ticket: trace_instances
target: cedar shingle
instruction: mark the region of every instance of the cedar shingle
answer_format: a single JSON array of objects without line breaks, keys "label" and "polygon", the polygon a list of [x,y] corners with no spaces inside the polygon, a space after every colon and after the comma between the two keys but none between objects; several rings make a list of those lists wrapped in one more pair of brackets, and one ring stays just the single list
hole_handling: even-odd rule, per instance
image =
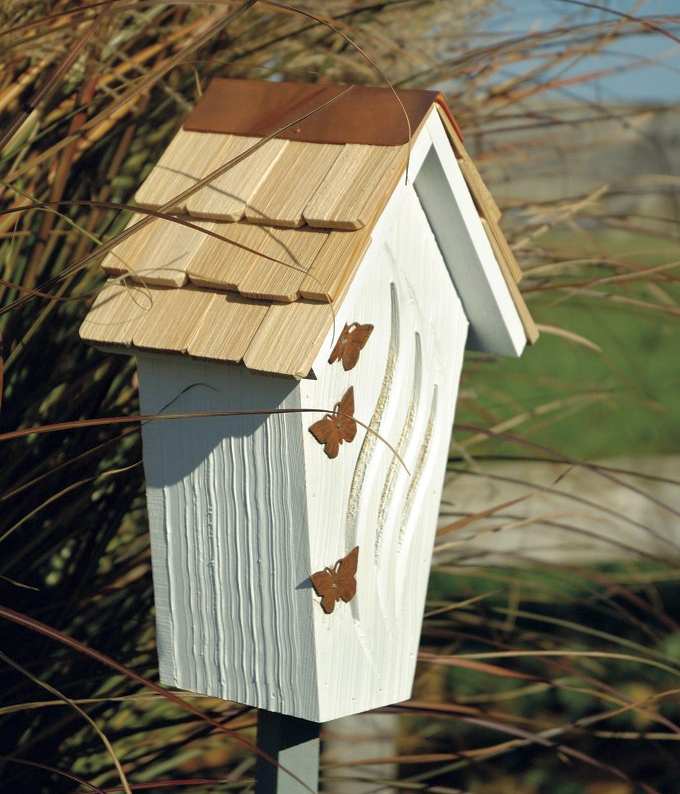
[{"label": "cedar shingle", "polygon": [[325,178],[344,147],[339,145],[313,145],[292,141],[287,146],[270,171],[267,178],[249,200],[245,213],[246,219],[252,222],[294,227],[299,227],[304,223],[303,212],[304,208]]},{"label": "cedar shingle", "polygon": [[188,355],[221,361],[237,363],[241,362],[251,341],[262,322],[269,308],[269,303],[245,299],[237,295],[226,293],[212,293],[210,301],[194,336],[188,346]]},{"label": "cedar shingle", "polygon": [[[176,196],[195,185],[200,179],[208,173],[209,166],[224,145],[224,135],[213,133],[198,133],[181,129],[172,141],[135,195],[135,200],[138,204],[156,209],[168,203]],[[177,203],[172,209],[179,211],[185,211],[186,201]]]},{"label": "cedar shingle", "polygon": [[[188,198],[186,204],[188,212],[196,217],[208,218],[223,221],[239,221],[243,216],[246,204],[267,178],[269,173],[287,145],[285,141],[271,140],[256,149]],[[206,175],[245,153],[258,143],[260,139],[231,136],[224,136],[224,145],[207,163]]]},{"label": "cedar shingle", "polygon": [[297,230],[245,224],[221,224],[218,231],[231,241],[226,242],[212,238],[203,243],[189,263],[187,271],[190,279],[195,284],[205,288],[235,290],[249,296],[284,301],[294,300],[306,273],[327,237],[327,232],[305,229]]},{"label": "cedar shingle", "polygon": [[384,178],[393,162],[403,156],[403,147],[389,147],[354,145],[350,144],[344,147],[326,176],[305,207],[303,214],[307,223],[313,227],[343,229],[359,229],[368,222],[370,214],[364,211],[371,197],[377,193],[379,197],[391,193],[394,185]]}]

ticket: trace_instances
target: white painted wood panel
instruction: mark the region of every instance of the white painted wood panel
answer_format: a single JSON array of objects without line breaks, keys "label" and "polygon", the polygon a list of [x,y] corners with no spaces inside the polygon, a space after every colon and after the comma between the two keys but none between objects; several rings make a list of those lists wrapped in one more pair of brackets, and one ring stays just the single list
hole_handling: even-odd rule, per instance
[{"label": "white painted wood panel", "polygon": [[[295,414],[229,418],[211,417],[145,424],[142,429],[153,568],[161,682],[169,685],[290,714],[317,714],[314,638],[311,628],[314,605],[302,585],[309,575],[310,561],[306,527],[305,480],[300,413]],[[145,353],[139,356],[141,409],[148,414],[159,412],[174,397],[171,412],[296,408],[301,404],[295,380],[254,374],[242,367]]]},{"label": "white painted wood panel", "polygon": [[394,464],[394,456],[386,445],[360,428],[354,443],[342,445],[337,459],[329,460],[310,433],[304,435],[311,559],[313,571],[331,564],[359,544],[358,594],[349,605],[339,603],[331,615],[324,614],[315,596],[314,622],[321,720],[327,720],[409,698],[411,691],[435,528],[467,332],[465,315],[419,201],[412,187],[402,187],[391,202],[337,320],[338,329],[346,322],[372,323],[375,328],[355,368],[348,372],[326,362],[332,339],[327,340],[314,368],[318,380],[301,383],[302,406],[329,406],[337,402],[351,384],[355,393],[355,415],[400,450],[411,473]]}]

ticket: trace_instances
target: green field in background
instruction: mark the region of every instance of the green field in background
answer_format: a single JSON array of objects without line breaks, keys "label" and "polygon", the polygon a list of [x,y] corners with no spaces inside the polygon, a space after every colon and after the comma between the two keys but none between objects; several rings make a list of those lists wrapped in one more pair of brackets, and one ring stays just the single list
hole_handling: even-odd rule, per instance
[{"label": "green field in background", "polygon": [[[585,337],[603,349],[600,354],[546,333],[518,360],[499,360],[490,365],[470,355],[467,363],[457,421],[463,423],[495,423],[537,408],[542,412],[508,431],[571,455],[588,458],[614,455],[669,454],[680,452],[680,283],[672,281],[679,271],[668,270],[668,280],[658,284],[630,282],[624,292],[619,285],[617,293],[636,300],[657,303],[665,301],[668,313],[564,291],[552,292],[535,300],[529,297],[529,306],[538,323],[558,326]],[[640,236],[618,235],[599,242],[598,248],[647,268],[680,260],[680,244]],[[570,250],[568,237],[558,241],[562,250]],[[574,245],[575,250],[583,251],[581,238]],[[475,445],[471,452],[481,452],[485,445]],[[511,452],[520,452],[514,444]]]}]

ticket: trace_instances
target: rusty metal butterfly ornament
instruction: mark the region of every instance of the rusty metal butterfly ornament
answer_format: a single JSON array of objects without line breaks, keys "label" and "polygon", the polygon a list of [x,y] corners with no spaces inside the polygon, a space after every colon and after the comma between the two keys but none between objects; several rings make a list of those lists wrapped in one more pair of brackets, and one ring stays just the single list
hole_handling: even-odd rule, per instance
[{"label": "rusty metal butterfly ornament", "polygon": [[374,326],[370,324],[359,324],[355,322],[345,325],[341,334],[329,358],[329,363],[332,364],[340,360],[345,371],[349,371],[357,364],[359,357],[361,351],[366,344],[373,330]]},{"label": "rusty metal butterfly ornament", "polygon": [[339,402],[334,406],[333,413],[327,414],[320,420],[310,426],[309,431],[319,443],[324,445],[324,452],[331,459],[337,457],[341,443],[354,441],[357,431],[357,424],[353,417],[354,413],[354,392],[352,386],[345,393]]},{"label": "rusty metal butterfly ornament", "polygon": [[314,573],[309,577],[316,593],[321,599],[321,607],[326,614],[331,614],[334,610],[337,601],[341,600],[346,603],[352,600],[356,593],[357,586],[356,577],[358,562],[359,547],[355,546],[345,557],[338,560],[332,568],[326,567],[321,571]]}]

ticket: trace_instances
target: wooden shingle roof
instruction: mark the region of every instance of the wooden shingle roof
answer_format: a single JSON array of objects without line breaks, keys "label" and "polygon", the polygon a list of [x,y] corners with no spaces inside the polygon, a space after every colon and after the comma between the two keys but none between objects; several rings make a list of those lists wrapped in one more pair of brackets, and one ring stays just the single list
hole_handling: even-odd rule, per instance
[{"label": "wooden shingle roof", "polygon": [[[464,148],[444,100],[435,92],[400,91],[401,108],[390,90],[219,80],[213,83],[135,195],[140,208],[175,213],[176,219],[156,218],[128,236],[103,258],[102,267],[111,279],[97,297],[81,328],[81,337],[95,344],[157,350],[243,364],[254,370],[305,377],[331,325],[337,309],[370,242],[372,230],[407,165],[409,134],[403,111],[407,111],[413,135],[434,105],[440,114],[505,275],[531,340],[532,324],[515,283],[522,274],[498,225],[500,213]],[[385,107],[382,123],[362,128],[354,122],[366,116],[367,97]],[[234,166],[198,189],[191,191],[201,180],[233,160]],[[326,109],[298,124],[285,125],[331,99]],[[131,218],[128,230],[144,218],[142,213]],[[184,199],[173,204],[175,197],[188,192]]]}]

